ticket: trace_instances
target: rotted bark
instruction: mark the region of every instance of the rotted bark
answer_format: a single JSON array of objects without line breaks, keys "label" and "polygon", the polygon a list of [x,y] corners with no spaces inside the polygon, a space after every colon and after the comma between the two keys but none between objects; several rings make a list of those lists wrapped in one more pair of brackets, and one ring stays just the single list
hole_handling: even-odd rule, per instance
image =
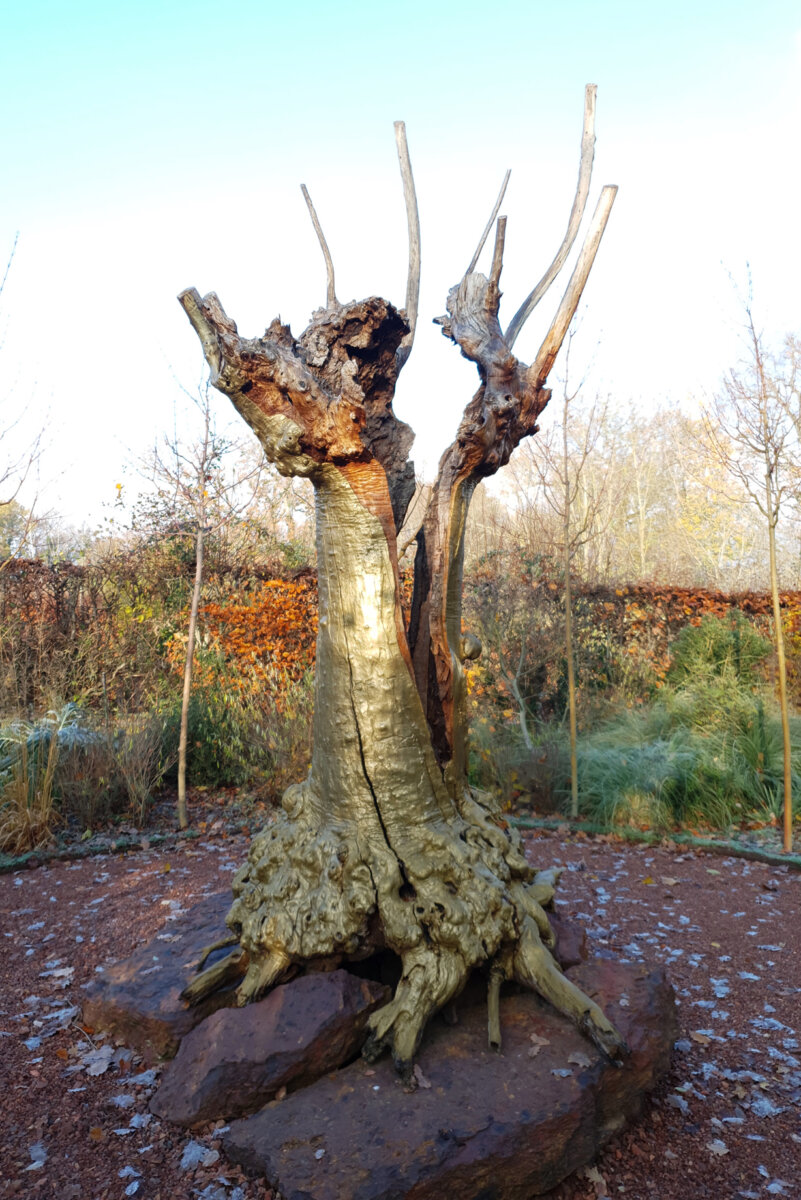
[{"label": "rotted bark", "polygon": [[[532,433],[549,395],[541,352],[532,368],[516,360],[498,319],[505,218],[499,219],[490,276],[470,270],[449,295],[443,330],[478,367],[481,384],[444,456],[418,546],[412,620],[407,634],[400,602],[397,538],[415,483],[409,452],[413,434],[391,411],[395,383],[411,347],[416,301],[413,250],[406,314],[380,298],[339,304],[328,254],[328,301],[299,338],[275,320],[261,338],[243,339],[214,294],[182,293],[180,300],[202,343],[214,385],[229,396],[281,473],[309,477],[316,494],[319,608],[312,763],[307,779],[287,789],[279,818],[253,840],[247,862],[234,878],[234,901],[228,920],[244,954],[231,956],[231,970],[248,967],[238,993],[243,1004],[300,968],[332,966],[388,946],[402,958],[402,975],[392,1002],[371,1017],[367,1057],[390,1047],[401,1075],[411,1079],[413,1056],[429,1016],[457,994],[474,968],[484,966],[490,978],[490,1040],[499,1045],[497,994],[501,979],[516,979],[534,987],[575,1020],[611,1057],[621,1053],[621,1041],[598,1007],[566,981],[549,950],[553,937],[545,910],[553,898],[553,879],[528,865],[519,838],[483,798],[470,793],[466,781],[466,721],[463,661],[481,649],[460,627],[464,531],[470,499],[477,482],[505,463],[521,438]],[[192,1000],[204,991],[203,975],[190,990]],[[414,241],[412,206],[407,189],[411,245]],[[327,248],[307,194],[321,245]]]}]

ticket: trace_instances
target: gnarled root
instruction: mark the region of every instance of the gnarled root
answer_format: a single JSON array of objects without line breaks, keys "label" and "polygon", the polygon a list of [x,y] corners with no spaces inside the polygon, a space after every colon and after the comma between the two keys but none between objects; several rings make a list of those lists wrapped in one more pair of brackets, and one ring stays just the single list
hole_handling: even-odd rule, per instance
[{"label": "gnarled root", "polygon": [[[200,973],[196,977],[181,993],[181,997],[191,1005],[199,1003],[208,995],[241,977],[248,968],[248,954],[240,948],[229,954]],[[201,959],[201,965],[212,951],[208,950]],[[229,944],[227,938],[223,944]]]},{"label": "gnarled root", "polygon": [[237,1005],[242,1007],[251,1002],[256,1000],[268,989],[280,980],[286,973],[292,962],[287,955],[280,951],[273,951],[264,959],[250,962],[246,976],[237,990]]},{"label": "gnarled root", "polygon": [[295,970],[361,958],[386,945],[401,957],[403,972],[392,1001],[371,1016],[364,1054],[371,1061],[388,1049],[403,1080],[412,1083],[414,1056],[429,1018],[458,995],[474,967],[489,968],[488,1041],[495,1050],[501,1047],[500,989],[503,979],[514,979],[532,988],[564,1014],[614,1062],[625,1052],[624,1042],[599,1007],[564,976],[551,953],[555,938],[546,911],[553,901],[557,872],[535,872],[524,856],[519,836],[475,796],[465,796],[451,820],[395,830],[392,839],[367,840],[356,822],[321,823],[309,782],[289,789],[284,800],[285,812],[253,841],[248,860],[234,878],[234,902],[226,920],[243,948],[200,974],[183,995],[193,1002],[247,971],[237,991],[237,1004],[247,1004]]},{"label": "gnarled root", "polygon": [[368,1023],[369,1035],[361,1053],[369,1062],[375,1061],[387,1048],[391,1048],[395,1067],[404,1082],[411,1085],[413,1079],[414,1057],[428,1019],[462,989],[469,972],[464,960],[460,954],[430,947],[426,945],[407,952],[403,957],[403,973],[392,1000],[371,1016]]},{"label": "gnarled root", "polygon": [[570,1018],[584,1035],[588,1037],[609,1060],[621,1066],[621,1057],[629,1051],[625,1042],[600,1008],[564,975],[550,952],[543,944],[534,920],[527,918],[523,923],[520,936],[512,961],[514,978],[533,989],[552,1004],[557,1011]]}]

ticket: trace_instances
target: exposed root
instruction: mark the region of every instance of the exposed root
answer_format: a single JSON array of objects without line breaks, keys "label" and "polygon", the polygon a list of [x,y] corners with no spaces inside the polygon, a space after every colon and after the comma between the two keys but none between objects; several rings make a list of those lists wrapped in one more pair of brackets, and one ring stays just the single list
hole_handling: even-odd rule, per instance
[{"label": "exposed root", "polygon": [[468,973],[464,960],[459,954],[433,950],[427,947],[419,947],[403,957],[404,970],[392,1000],[369,1018],[368,1027],[370,1031],[362,1055],[370,1062],[375,1061],[387,1047],[391,1049],[396,1070],[406,1085],[413,1085],[414,1057],[428,1019],[458,993],[465,983]]},{"label": "exposed root", "polygon": [[273,951],[267,958],[250,963],[245,978],[237,990],[237,1005],[242,1007],[249,1003],[258,999],[267,989],[277,983],[286,972],[291,962],[287,955],[279,951]]},{"label": "exposed root", "polygon": [[[244,950],[237,949],[198,975],[181,993],[181,998],[192,1004],[198,1004],[208,995],[239,978],[247,970],[248,956]],[[208,957],[209,950],[203,957],[202,962]]]},{"label": "exposed root", "polygon": [[466,795],[451,820],[395,829],[391,840],[365,840],[361,828],[343,821],[321,826],[318,800],[309,781],[288,790],[279,819],[253,840],[248,860],[234,878],[234,902],[227,920],[243,948],[200,974],[183,994],[192,1003],[247,971],[237,991],[237,1004],[245,1005],[304,965],[354,960],[386,945],[400,956],[404,969],[393,999],[370,1017],[364,1055],[371,1061],[388,1049],[404,1082],[413,1085],[414,1056],[429,1018],[457,997],[474,967],[488,967],[488,1043],[493,1050],[502,1047],[500,989],[503,979],[514,979],[532,988],[574,1023],[611,1061],[618,1061],[627,1048],[600,1008],[563,975],[551,952],[555,940],[546,909],[552,903],[558,872],[535,872],[525,858],[519,837],[481,799]]},{"label": "exposed root", "polygon": [[488,990],[488,1045],[491,1050],[501,1051],[502,1039],[500,1023],[500,988],[504,978],[504,972],[494,965],[490,972]]},{"label": "exposed root", "polygon": [[208,958],[213,952],[231,945],[238,944],[239,940],[237,936],[233,935],[219,940],[204,948],[199,958],[196,968],[198,973],[202,970]]},{"label": "exposed root", "polygon": [[513,960],[514,977],[520,982],[530,987],[551,1003],[557,1011],[570,1018],[583,1033],[612,1061],[617,1063],[629,1051],[622,1038],[600,1008],[564,975],[548,949],[543,945],[535,922],[528,917],[524,922]]}]

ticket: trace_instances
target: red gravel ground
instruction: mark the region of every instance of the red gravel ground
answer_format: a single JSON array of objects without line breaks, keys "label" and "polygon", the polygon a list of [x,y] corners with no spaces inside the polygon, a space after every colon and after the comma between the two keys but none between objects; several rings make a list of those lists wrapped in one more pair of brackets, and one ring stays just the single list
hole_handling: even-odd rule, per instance
[{"label": "red gravel ground", "polygon": [[[594,950],[630,960],[666,964],[679,1000],[681,1032],[670,1076],[658,1089],[638,1123],[615,1139],[591,1168],[561,1184],[552,1200],[621,1195],[630,1200],[742,1200],[772,1195],[801,1198],[801,873],[757,863],[666,848],[635,848],[609,840],[543,834],[526,840],[537,866],[564,865],[559,895],[560,910],[585,924]],[[136,1195],[141,1200],[268,1200],[265,1184],[246,1180],[220,1156],[213,1126],[187,1133],[159,1122],[146,1108],[155,1080],[123,1046],[104,1049],[105,1039],[80,1027],[81,988],[98,969],[159,934],[166,954],[180,912],[209,892],[223,890],[247,850],[244,836],[179,843],[171,848],[45,866],[0,877],[5,952],[0,960],[0,1035],[4,1112],[0,1126],[0,1196],[28,1196],[46,1200],[107,1200]]]}]

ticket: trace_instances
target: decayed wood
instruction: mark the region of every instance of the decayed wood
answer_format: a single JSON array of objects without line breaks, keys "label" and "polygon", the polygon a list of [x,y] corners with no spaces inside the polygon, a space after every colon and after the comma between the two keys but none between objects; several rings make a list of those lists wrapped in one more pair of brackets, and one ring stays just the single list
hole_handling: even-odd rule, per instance
[{"label": "decayed wood", "polygon": [[[442,331],[478,369],[480,383],[442,460],[418,540],[412,613],[407,636],[401,609],[396,539],[414,488],[410,429],[391,411],[396,380],[411,348],[417,316],[420,258],[417,208],[403,124],[398,122],[396,132],[409,228],[409,268],[405,314],[380,298],[337,304],[330,258],[306,189],[305,194],[329,268],[328,302],[298,338],[276,319],[261,338],[242,338],[215,296],[188,290],[179,298],[201,340],[215,386],[228,394],[282,473],[309,476],[316,491],[320,617],[318,629],[312,763],[306,780],[286,790],[278,819],[256,839],[234,885],[235,901],[227,920],[250,957],[239,999],[248,1001],[299,965],[358,958],[384,945],[400,956],[403,971],[393,999],[370,1019],[369,1058],[390,1046],[402,1078],[411,1079],[414,1053],[428,1017],[457,994],[474,967],[491,969],[490,1040],[498,1047],[497,992],[501,979],[516,979],[533,987],[573,1019],[612,1057],[622,1052],[622,1041],[596,1004],[563,980],[550,955],[553,933],[543,906],[553,899],[553,885],[536,879],[518,841],[467,787],[465,679],[461,659],[474,658],[481,646],[460,628],[464,537],[469,504],[476,484],[506,462],[521,439],[536,431],[536,419],[550,396],[546,378],[589,271],[615,191],[607,189],[561,306],[532,368],[516,359],[499,320],[506,218],[499,213],[508,177],[470,267],[448,296]],[[493,221],[496,238],[488,277],[474,270]]]}]

